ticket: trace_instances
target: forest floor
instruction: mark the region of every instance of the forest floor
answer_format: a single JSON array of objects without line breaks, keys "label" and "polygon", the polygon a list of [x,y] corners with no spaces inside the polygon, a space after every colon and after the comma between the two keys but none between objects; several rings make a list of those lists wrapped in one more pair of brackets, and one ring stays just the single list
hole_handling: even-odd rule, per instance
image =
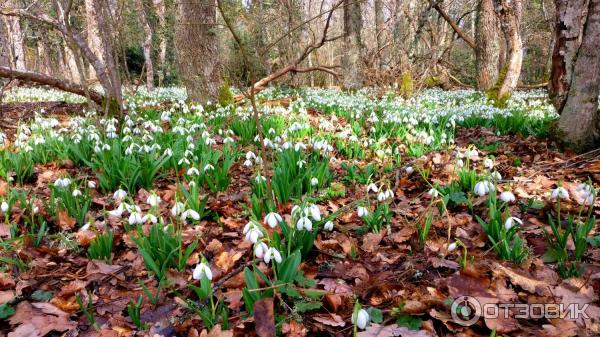
[{"label": "forest floor", "polygon": [[[206,192],[206,216],[177,225],[182,247],[194,247],[180,267],[167,268],[161,289],[157,289],[157,278],[140,250],[139,240],[154,227],[149,219],[131,226],[131,212],[117,217],[105,213],[120,206],[112,192],[101,190],[97,169],[63,158],[34,164],[32,174],[20,185],[10,181],[6,171],[0,182],[0,199],[9,200],[13,194],[26,193],[22,203],[17,196],[0,224],[0,330],[0,336],[273,336],[352,335],[356,330],[351,317],[358,307],[369,308],[370,324],[356,331],[358,336],[592,336],[600,334],[600,239],[597,220],[592,219],[592,229],[584,236],[583,272],[573,277],[561,276],[556,261],[548,253],[553,242],[549,216],[568,226],[568,213],[585,223],[585,214],[600,215],[599,203],[582,207],[581,182],[589,182],[596,187],[600,184],[600,156],[596,153],[580,156],[559,150],[552,140],[512,134],[502,135],[486,127],[456,128],[453,145],[415,157],[404,156],[401,164],[386,165],[373,154],[357,160],[336,151],[337,160],[329,160],[327,183],[319,181],[319,189],[306,191],[292,202],[278,202],[275,210],[292,229],[297,221],[291,208],[300,200],[316,204],[323,222],[315,219],[314,242],[297,268],[302,273],[282,284],[281,271],[291,254],[280,249],[285,258],[276,271],[255,254],[255,246],[245,238],[244,227],[253,218],[273,247],[278,244],[275,236],[289,239],[278,225],[272,230],[263,219],[266,210],[252,217],[255,171],[244,164],[244,153],[257,150],[255,145],[242,145],[240,135],[233,136],[240,155],[226,172],[231,181],[221,192]],[[482,180],[486,158],[493,158],[493,167],[502,177],[496,186],[497,192],[512,190],[517,201],[504,204],[501,227],[509,215],[519,219],[518,234],[529,251],[519,264],[501,258],[477,218],[490,223],[490,197],[465,190],[450,191],[447,199],[441,187],[457,181],[457,153],[475,150],[477,154],[470,159]],[[127,204],[139,206],[139,213],[169,220],[182,188],[186,167],[166,170],[147,187],[128,192]],[[66,127],[73,111],[81,111],[81,104],[47,103],[8,103],[0,106],[0,124],[8,139],[6,144],[14,144],[18,126],[40,109],[60,121],[51,128]],[[91,200],[83,225],[65,208],[55,205],[56,181],[68,176]],[[385,200],[389,216],[375,219],[384,225],[376,231],[357,212],[357,201],[364,201],[370,212],[378,212],[377,193],[367,191],[368,182],[386,182],[377,185],[394,193]],[[188,285],[202,283],[193,278],[193,268],[204,261],[211,268],[211,294],[205,299]],[[99,234],[112,232],[110,259],[91,259],[87,248]],[[577,316],[551,317],[550,312],[559,305],[583,308]],[[311,108],[308,120],[314,130],[330,115]],[[480,314],[471,324],[460,324],[473,316],[463,310],[471,305],[497,312]],[[216,142],[210,149],[223,152],[223,137],[214,128],[210,130]],[[568,237],[565,248],[571,261],[580,242]],[[545,313],[529,312],[529,317],[519,317],[524,304],[535,304]],[[552,198],[552,191],[562,187],[569,193],[569,199]],[[371,177],[360,172],[371,164],[377,167]],[[332,231],[322,229],[326,218],[336,223]],[[348,128],[351,124],[341,117],[336,130]],[[163,121],[162,127],[173,135],[175,126]],[[247,273],[255,274],[257,286],[250,286]],[[431,229],[419,238],[422,228],[430,219]],[[157,205],[147,202],[154,195],[161,199]],[[271,164],[279,163],[276,152],[269,158]],[[84,182],[95,181],[95,188],[85,188]],[[306,156],[309,169],[317,159]],[[359,169],[352,175],[347,167],[351,164]],[[197,132],[193,142],[206,139]],[[431,194],[432,187],[440,190],[440,195]],[[150,111],[148,121],[159,116]],[[277,174],[274,165],[268,175]],[[133,317],[138,312],[140,326]],[[39,230],[42,221],[48,228]]]}]

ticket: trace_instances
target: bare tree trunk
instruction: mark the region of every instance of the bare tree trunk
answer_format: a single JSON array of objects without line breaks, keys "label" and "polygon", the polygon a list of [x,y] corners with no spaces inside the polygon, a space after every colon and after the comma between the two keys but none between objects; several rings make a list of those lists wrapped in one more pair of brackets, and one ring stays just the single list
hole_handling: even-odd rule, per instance
[{"label": "bare tree trunk", "polygon": [[[85,14],[87,33],[87,42],[92,52],[98,57],[101,62],[104,62],[103,48],[98,25],[97,19],[98,15],[96,12],[96,7],[94,3],[103,0],[85,0]],[[98,78],[93,65],[90,64],[88,75],[88,80],[94,82],[98,80]]]},{"label": "bare tree trunk", "polygon": [[520,25],[522,10],[522,4],[521,0],[495,0],[497,10],[501,24],[502,29],[506,37],[508,50],[506,73],[505,77],[499,89],[498,94],[499,99],[506,97],[516,88],[520,75],[523,57],[522,42],[520,34]]},{"label": "bare tree trunk", "polygon": [[551,77],[549,83],[549,88],[551,100],[558,111],[562,111],[569,91],[573,75],[572,73],[580,46],[582,42],[584,25],[586,21],[586,11],[583,9],[588,7],[589,0],[577,0],[565,1],[560,0],[555,1],[556,7],[556,17],[555,40],[551,63]]},{"label": "bare tree trunk", "polygon": [[209,101],[215,101],[221,81],[220,75],[221,69],[218,41],[218,37],[215,32],[216,14],[216,8],[212,0],[188,0],[177,2],[176,9],[175,43],[181,77],[187,90],[189,100],[202,103]]},{"label": "bare tree trunk", "polygon": [[[563,55],[555,55],[558,62],[562,58],[562,68],[560,62],[553,64],[552,80],[557,80],[557,86],[552,86],[552,90],[559,90],[560,95],[553,95],[556,98],[565,96],[562,90],[567,89],[563,107],[559,98],[555,100],[561,114],[558,126],[565,142],[576,150],[581,151],[596,147],[600,144],[600,113],[598,109],[598,96],[600,91],[600,32],[600,0],[589,0],[587,7],[587,17],[581,23],[584,27],[580,45],[562,40],[569,31],[559,34],[554,52]],[[579,20],[581,12],[585,13],[585,7],[577,7],[579,2],[568,0],[557,0],[557,29],[564,29],[563,23],[568,22],[577,23],[573,20]],[[579,29],[578,27],[570,26],[571,34]],[[580,36],[571,35],[576,41]],[[569,67],[573,71],[568,71]]]},{"label": "bare tree trunk", "polygon": [[344,77],[343,84],[346,89],[354,90],[360,88],[362,83],[361,74],[361,69],[362,41],[361,37],[362,25],[362,16],[360,2],[352,0],[345,0],[343,9],[344,17],[343,23],[344,31],[344,53],[342,59],[342,65]]},{"label": "bare tree trunk", "polygon": [[10,59],[10,44],[8,32],[5,23],[4,17],[0,16],[0,66],[11,66]]},{"label": "bare tree trunk", "polygon": [[114,31],[109,24],[110,12],[111,8],[108,6],[108,2],[100,0],[96,0],[94,3],[94,10],[96,17],[97,26],[99,30],[102,49],[100,54],[105,65],[110,82],[110,88],[111,92],[109,97],[114,98],[117,102],[107,102],[106,108],[108,112],[114,108],[110,106],[114,103],[118,104],[118,109],[122,110],[123,106],[121,82],[118,71],[115,51],[113,43]]},{"label": "bare tree trunk", "polygon": [[158,85],[162,86],[164,81],[166,68],[165,67],[167,48],[167,40],[165,35],[166,33],[165,29],[166,25],[166,8],[164,0],[152,0],[158,21],[159,42],[158,63]]},{"label": "bare tree trunk", "polygon": [[23,35],[21,29],[20,18],[16,17],[7,17],[6,19],[11,48],[12,52],[12,63],[15,68],[19,70],[23,70],[26,69],[25,56],[24,50]]},{"label": "bare tree trunk", "polygon": [[476,57],[477,77],[478,89],[486,91],[492,88],[498,79],[498,67],[500,48],[498,41],[498,25],[494,9],[493,0],[480,0],[478,6],[476,25]]},{"label": "bare tree trunk", "polygon": [[145,63],[146,75],[146,85],[148,92],[154,91],[154,69],[152,59],[152,43],[153,35],[152,30],[146,16],[144,7],[143,0],[136,0],[135,2],[137,10],[139,17],[140,23],[144,31],[145,36],[143,44],[143,51]]},{"label": "bare tree trunk", "polygon": [[64,62],[69,72],[69,75],[72,80],[77,83],[81,83],[82,81],[77,65],[77,62],[75,56],[72,51],[68,46],[66,42],[63,42],[63,47],[64,53],[63,51]]}]

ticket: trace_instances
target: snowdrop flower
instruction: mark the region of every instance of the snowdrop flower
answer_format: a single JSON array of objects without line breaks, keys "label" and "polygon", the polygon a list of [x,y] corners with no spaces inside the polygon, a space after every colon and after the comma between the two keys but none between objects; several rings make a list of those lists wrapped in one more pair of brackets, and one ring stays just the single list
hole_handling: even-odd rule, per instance
[{"label": "snowdrop flower", "polygon": [[514,202],[516,201],[516,197],[515,196],[512,192],[508,191],[503,191],[500,195],[499,197],[501,201],[508,203]]},{"label": "snowdrop flower", "polygon": [[331,221],[327,221],[324,225],[324,229],[328,231],[333,231],[334,227],[334,223]]},{"label": "snowdrop flower", "polygon": [[0,206],[0,211],[1,209],[2,213],[6,214],[9,210],[9,206],[7,202],[5,201],[3,201]]},{"label": "snowdrop flower", "polygon": [[245,226],[243,230],[243,234],[245,234],[245,239],[252,242],[252,243],[256,244],[259,238],[263,236],[263,234],[259,227],[253,222],[248,222]]},{"label": "snowdrop flower", "polygon": [[133,225],[145,223],[140,213],[133,211],[130,215],[128,220],[129,224],[129,225]]},{"label": "snowdrop flower", "polygon": [[464,167],[464,161],[462,159],[458,159],[456,163],[456,166],[460,168]]},{"label": "snowdrop flower", "polygon": [[447,250],[448,252],[452,252],[452,251],[456,250],[457,246],[457,242],[453,242],[448,245]]},{"label": "snowdrop flower", "polygon": [[517,223],[520,225],[524,224],[523,223],[521,219],[514,217],[508,217],[505,222],[504,225],[505,229],[508,230],[509,230]]},{"label": "snowdrop flower", "polygon": [[493,172],[492,172],[490,176],[493,181],[498,181],[502,180],[502,177],[500,173],[496,171],[495,171]]},{"label": "snowdrop flower", "polygon": [[181,212],[181,219],[184,221],[190,218],[191,218],[196,221],[200,220],[200,216],[198,212],[192,209],[187,209],[189,210],[185,210],[182,214]]},{"label": "snowdrop flower", "polygon": [[492,159],[490,158],[486,158],[483,162],[484,167],[489,168],[487,169],[492,169],[494,167],[494,163]]},{"label": "snowdrop flower", "polygon": [[143,217],[142,218],[143,223],[147,222],[148,220],[152,223],[154,224],[158,222],[158,218],[154,215],[152,214],[148,214]]},{"label": "snowdrop flower", "polygon": [[76,189],[72,191],[72,196],[74,197],[81,196],[82,194],[82,192],[78,189]]},{"label": "snowdrop flower", "polygon": [[214,166],[210,164],[206,164],[204,167],[203,171],[205,172],[210,170],[214,170]]},{"label": "snowdrop flower", "polygon": [[569,194],[567,190],[564,187],[560,186],[559,186],[551,192],[551,198],[554,199],[561,198],[559,199],[564,199],[568,200],[569,198]]},{"label": "snowdrop flower", "polygon": [[409,175],[413,173],[414,172],[414,168],[411,166],[409,166],[405,168],[405,172]]},{"label": "snowdrop flower", "polygon": [[147,198],[146,202],[150,205],[150,206],[155,207],[159,205],[161,201],[161,199],[157,194],[153,193]]},{"label": "snowdrop flower", "polygon": [[594,204],[595,200],[595,194],[592,193],[588,195],[584,198],[583,204],[585,205],[592,206]]},{"label": "snowdrop flower", "polygon": [[121,218],[123,211],[124,213],[124,208],[123,203],[120,203],[118,207],[116,209],[109,211],[108,210],[109,215],[119,218]]},{"label": "snowdrop flower", "polygon": [[363,217],[368,216],[369,212],[367,208],[362,206],[359,206],[357,209],[357,215],[362,218]]},{"label": "snowdrop flower", "polygon": [[389,190],[379,192],[377,198],[379,202],[382,202],[393,197],[393,193],[392,191],[388,189]]},{"label": "snowdrop flower", "polygon": [[113,193],[113,199],[118,200],[120,200],[127,196],[127,192],[121,189],[119,189]]},{"label": "snowdrop flower", "polygon": [[198,169],[194,167],[192,167],[188,169],[186,173],[188,176],[199,175],[200,175],[200,173]]},{"label": "snowdrop flower", "polygon": [[274,228],[281,222],[283,221],[282,217],[278,213],[272,212],[271,212],[267,214],[264,219],[264,222],[270,226],[268,227]]},{"label": "snowdrop flower", "polygon": [[212,272],[210,268],[205,261],[203,261],[195,267],[193,271],[193,279],[197,280],[201,280],[205,275],[208,280],[212,280]]},{"label": "snowdrop flower", "polygon": [[433,198],[437,198],[439,195],[439,191],[437,189],[433,188],[432,188],[428,191],[428,195],[429,195]]},{"label": "snowdrop flower", "polygon": [[180,214],[184,211],[185,207],[185,205],[184,204],[180,202],[176,202],[172,208],[171,207],[171,211],[170,211],[172,216],[176,216]]},{"label": "snowdrop flower", "polygon": [[577,186],[576,191],[579,192],[582,197],[586,198],[589,194],[594,193],[594,188],[588,184],[582,183]]},{"label": "snowdrop flower", "polygon": [[311,186],[317,186],[319,182],[319,181],[316,177],[312,177],[314,178],[311,178],[310,182]]},{"label": "snowdrop flower", "polygon": [[54,186],[64,188],[68,187],[71,183],[71,180],[68,178],[59,178],[54,182]]},{"label": "snowdrop flower", "polygon": [[371,191],[375,193],[376,193],[380,190],[379,189],[374,183],[370,183],[367,187],[366,192],[369,193]]},{"label": "snowdrop flower", "polygon": [[354,325],[355,323],[357,327],[364,330],[367,326],[368,322],[369,324],[370,317],[367,311],[363,309],[358,310],[358,312],[354,313],[353,314],[351,320]]},{"label": "snowdrop flower", "polygon": [[312,224],[311,220],[307,217],[302,217],[297,221],[296,226],[296,228],[299,230],[306,229],[307,231],[311,231],[312,229]]},{"label": "snowdrop flower", "polygon": [[87,188],[94,189],[96,188],[96,184],[95,181],[88,181],[87,186],[89,187]]},{"label": "snowdrop flower", "polygon": [[482,196],[487,195],[490,191],[494,191],[495,189],[494,185],[491,182],[487,181],[483,181],[476,183],[476,184],[474,188],[474,193],[480,196]]},{"label": "snowdrop flower", "polygon": [[265,255],[268,252],[269,248],[264,242],[257,242],[255,245],[254,250],[254,254],[256,258],[262,259]]},{"label": "snowdrop flower", "polygon": [[317,205],[311,204],[313,205],[310,205],[309,209],[308,209],[311,216],[314,220],[319,221],[321,220],[321,214],[320,210]]},{"label": "snowdrop flower", "polygon": [[264,262],[268,264],[269,264],[271,260],[275,260],[277,263],[281,263],[282,262],[282,258],[280,252],[276,249],[272,247],[270,247],[263,257]]},{"label": "snowdrop flower", "polygon": [[249,167],[251,167],[253,164],[251,160],[250,159],[246,159],[244,162],[244,166]]}]

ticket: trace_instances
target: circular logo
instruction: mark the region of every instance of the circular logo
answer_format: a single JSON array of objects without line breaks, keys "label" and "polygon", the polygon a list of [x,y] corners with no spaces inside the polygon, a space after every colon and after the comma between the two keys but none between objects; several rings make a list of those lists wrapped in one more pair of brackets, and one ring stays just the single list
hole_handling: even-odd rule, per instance
[{"label": "circular logo", "polygon": [[482,315],[482,310],[481,306],[479,302],[476,298],[469,296],[461,296],[453,301],[451,308],[451,312],[453,320],[457,323],[464,326],[470,326],[476,323]]}]

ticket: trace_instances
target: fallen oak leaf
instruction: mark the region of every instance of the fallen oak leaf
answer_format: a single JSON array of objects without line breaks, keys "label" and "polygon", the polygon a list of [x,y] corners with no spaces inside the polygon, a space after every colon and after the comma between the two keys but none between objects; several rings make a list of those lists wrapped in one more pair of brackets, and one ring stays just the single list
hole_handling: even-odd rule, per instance
[{"label": "fallen oak leaf", "polygon": [[357,334],[358,337],[434,337],[431,333],[425,330],[411,330],[405,327],[401,327],[396,324],[389,325],[383,326],[376,324],[372,324],[364,330]]},{"label": "fallen oak leaf", "polygon": [[254,313],[255,331],[259,337],[275,337],[276,335],[275,323],[274,314],[274,305],[273,298],[265,298],[259,300],[254,303]]},{"label": "fallen oak leaf", "polygon": [[314,320],[323,324],[334,327],[344,327],[346,323],[342,317],[336,314],[331,313],[327,315],[317,315],[313,317],[313,321]]}]

